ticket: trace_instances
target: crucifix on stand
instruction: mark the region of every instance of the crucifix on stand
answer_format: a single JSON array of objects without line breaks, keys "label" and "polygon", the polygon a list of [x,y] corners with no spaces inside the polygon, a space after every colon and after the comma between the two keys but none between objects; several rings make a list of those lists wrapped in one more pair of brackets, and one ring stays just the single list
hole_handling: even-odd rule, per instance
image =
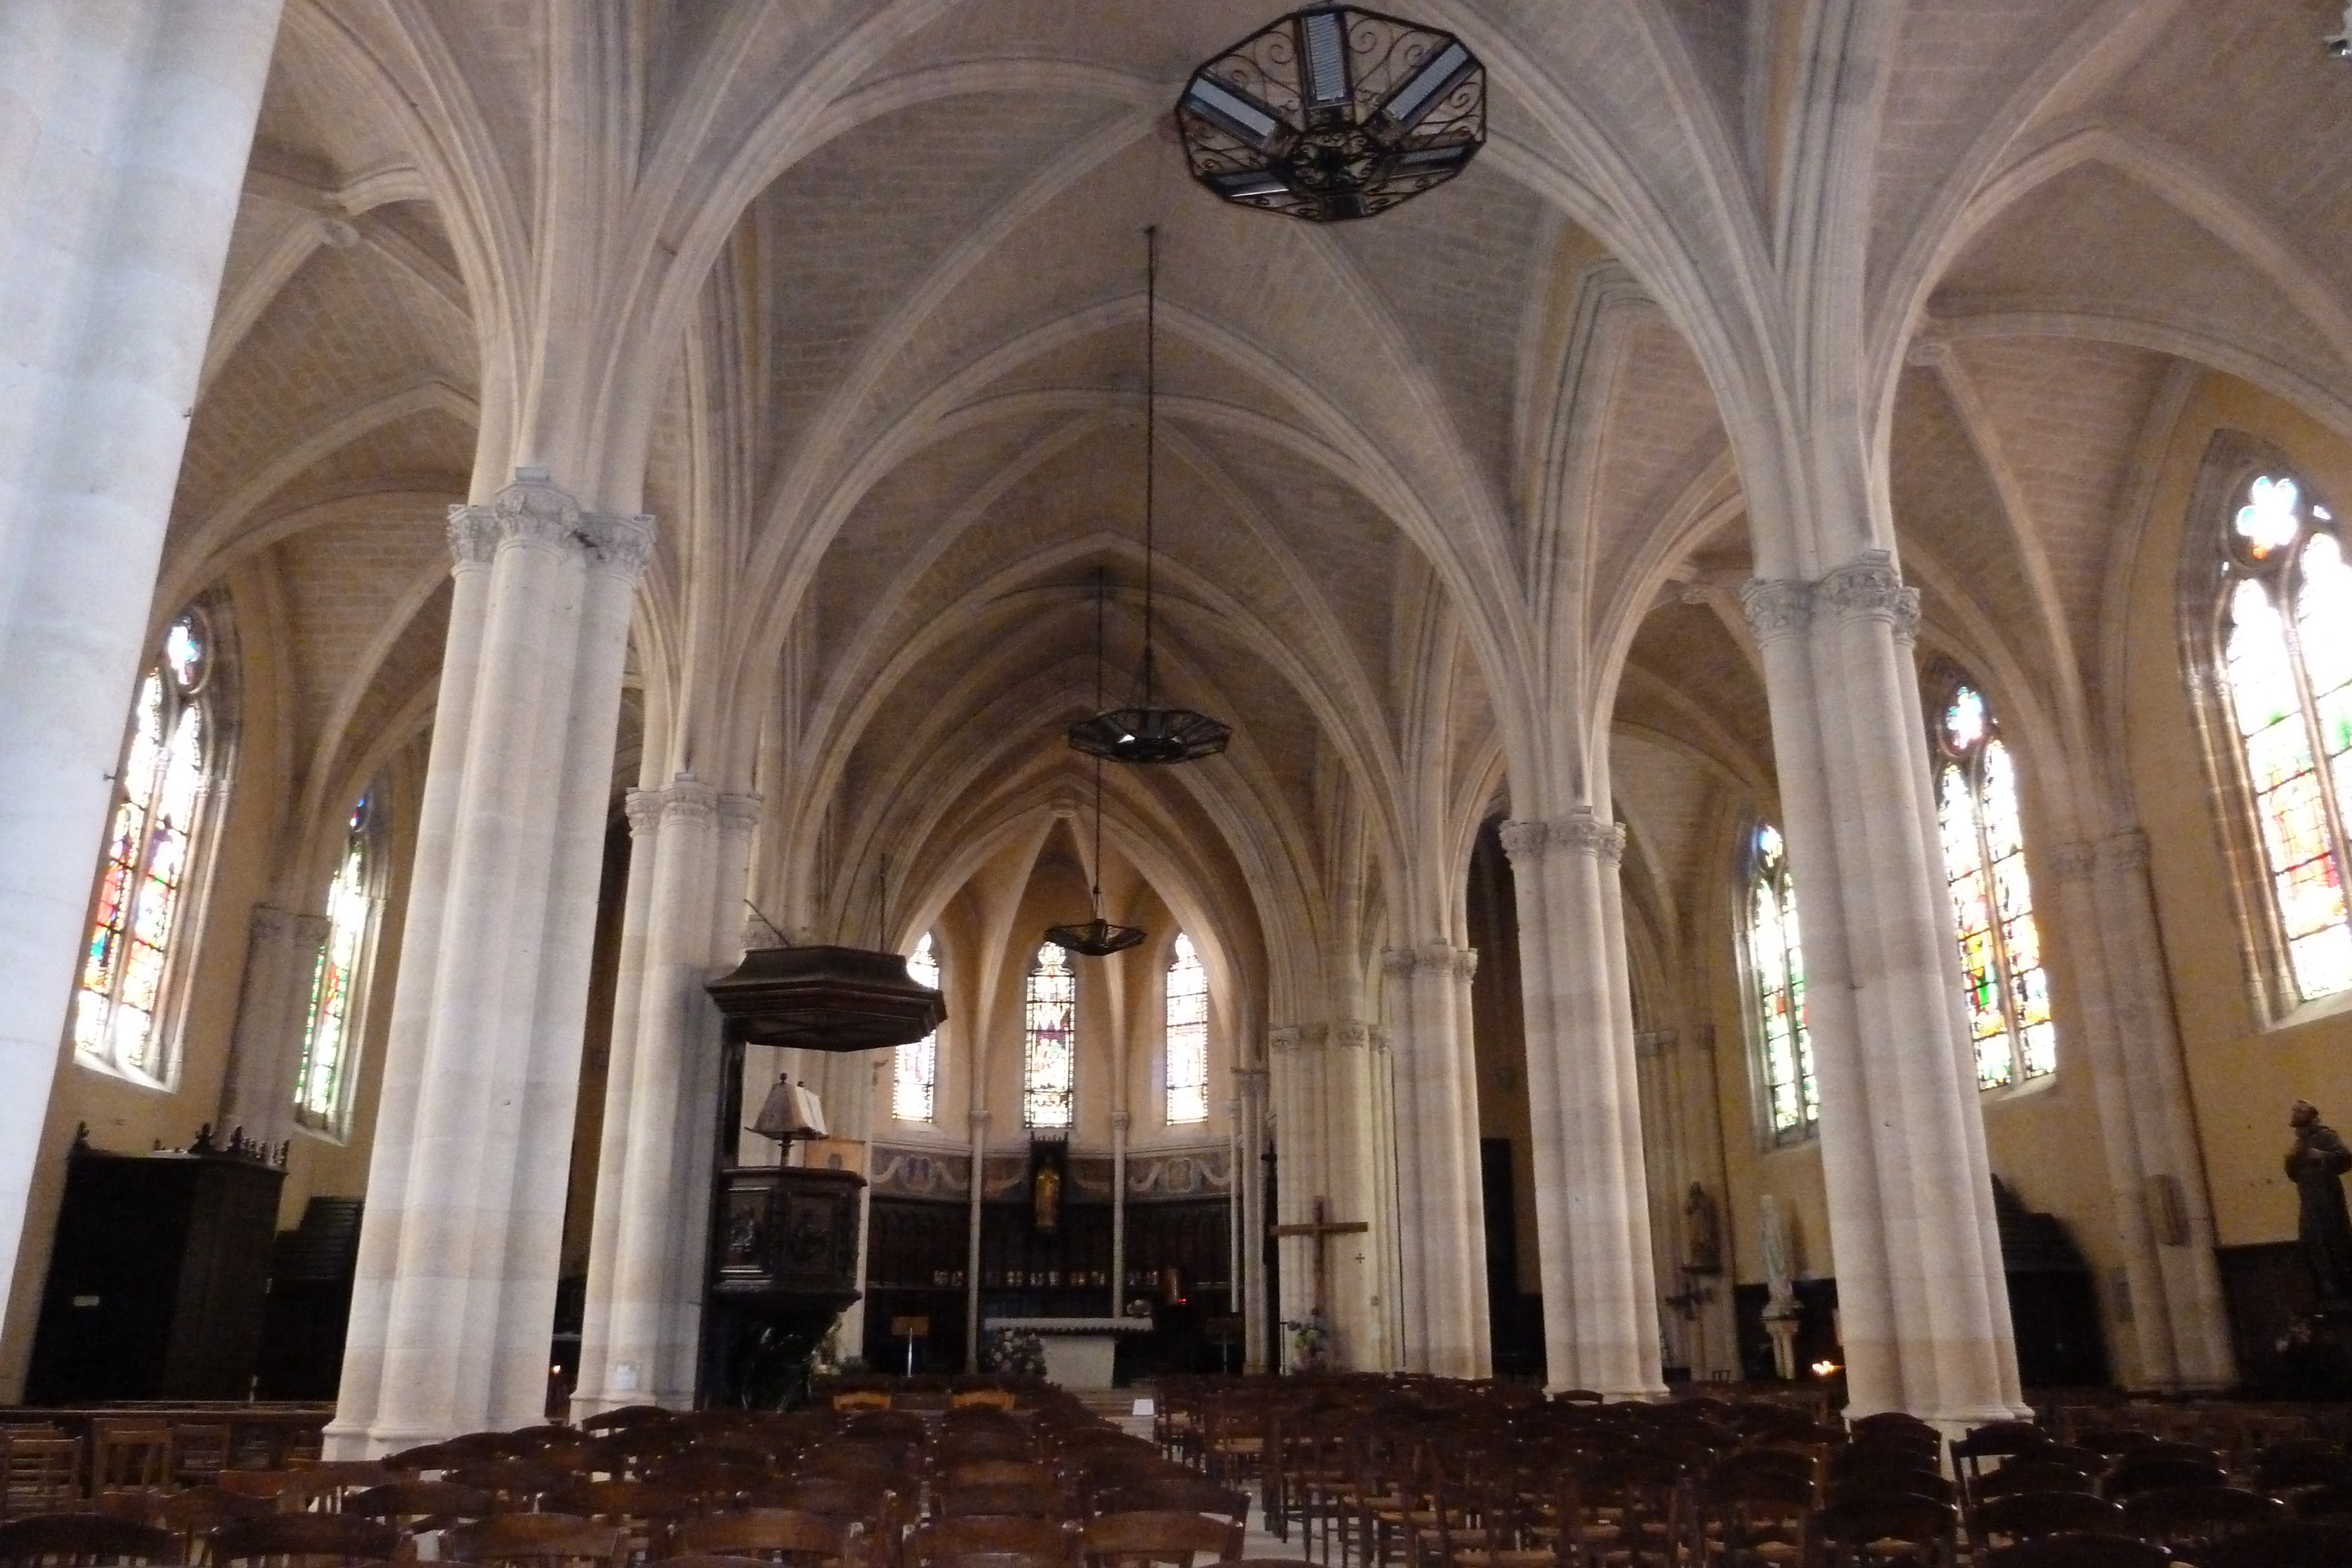
[{"label": "crucifix on stand", "polygon": [[1368,1221],[1336,1221],[1328,1218],[1326,1199],[1318,1197],[1313,1201],[1310,1222],[1272,1226],[1268,1232],[1276,1238],[1311,1237],[1315,1253],[1315,1288],[1314,1309],[1328,1323],[1330,1320],[1328,1241],[1332,1236],[1367,1233],[1370,1228]]}]

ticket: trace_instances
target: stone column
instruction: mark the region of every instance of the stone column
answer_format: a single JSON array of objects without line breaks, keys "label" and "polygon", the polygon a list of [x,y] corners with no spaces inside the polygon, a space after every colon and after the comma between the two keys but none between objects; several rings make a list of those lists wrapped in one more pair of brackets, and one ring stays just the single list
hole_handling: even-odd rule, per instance
[{"label": "stone column", "polygon": [[1276,1364],[1266,1339],[1266,1283],[1262,1258],[1265,1226],[1265,1121],[1269,1076],[1265,1068],[1236,1068],[1234,1072],[1239,1109],[1236,1120],[1236,1157],[1234,1179],[1238,1195],[1238,1233],[1242,1313],[1244,1321],[1245,1370],[1254,1375],[1264,1373]]},{"label": "stone column", "polygon": [[322,915],[298,914],[267,904],[254,907],[239,1004],[218,1121],[225,1132],[242,1128],[248,1137],[272,1147],[289,1139],[294,1124],[294,1099],[320,958],[329,936],[330,922]]},{"label": "stone column", "polygon": [[968,1219],[965,1354],[965,1370],[970,1373],[980,1373],[979,1356],[983,1223],[985,1138],[990,1114],[985,1109],[970,1112],[970,1192]]},{"label": "stone column", "polygon": [[634,839],[627,919],[640,922],[633,953],[638,967],[626,1018],[615,1017],[602,1133],[575,1416],[646,1403],[688,1409],[693,1403],[719,1088],[722,1025],[704,983],[739,956],[741,853],[759,804],[755,797],[726,796],[688,774],[663,789],[632,789],[626,801]]},{"label": "stone column", "polygon": [[543,1405],[582,1033],[624,654],[634,588],[652,545],[651,518],[586,514],[541,470],[524,468],[490,506],[452,507],[449,531],[458,566],[370,1176],[338,1415],[328,1435],[337,1456],[362,1457],[468,1430],[513,1427],[538,1419]]},{"label": "stone column", "polygon": [[1648,1398],[1663,1393],[1637,1071],[1622,940],[1614,898],[1624,830],[1580,810],[1560,821],[1507,822],[1500,837],[1512,863],[1521,936],[1521,977],[1549,1385],[1555,1389],[1588,1388],[1612,1398]]},{"label": "stone column", "polygon": [[1475,952],[1442,942],[1390,950],[1383,955],[1387,1015],[1396,1075],[1396,1138],[1404,1370],[1462,1377],[1489,1376],[1491,1363],[1475,1069],[1467,1025],[1469,982],[1477,960]]},{"label": "stone column", "polygon": [[1871,550],[1819,581],[1751,581],[1742,595],[1762,653],[1786,831],[1802,916],[1809,1028],[1821,1092],[1821,1138],[1853,1416],[1898,1408],[1951,1427],[2023,1415],[1951,911],[1945,882],[1911,643],[1918,618],[1916,591],[1904,588],[1886,551]]},{"label": "stone column", "polygon": [[1113,1146],[1113,1182],[1110,1283],[1108,1312],[1112,1316],[1120,1315],[1124,1308],[1127,1188],[1127,1144],[1133,1113],[1122,1108],[1110,1113]]},{"label": "stone column", "polygon": [[14,0],[0,8],[0,1282],[14,1276],[125,727],[150,633],[152,594],[278,22],[280,0]]},{"label": "stone column", "polygon": [[2129,1307],[2130,1386],[2169,1392],[2224,1388],[2235,1381],[2234,1362],[2214,1255],[2216,1238],[2147,876],[2146,836],[2133,830],[2088,844],[2063,845],[2054,857],[2061,918],[2080,938],[2068,946],[2084,1012],[2084,1034],[2095,1090]]}]

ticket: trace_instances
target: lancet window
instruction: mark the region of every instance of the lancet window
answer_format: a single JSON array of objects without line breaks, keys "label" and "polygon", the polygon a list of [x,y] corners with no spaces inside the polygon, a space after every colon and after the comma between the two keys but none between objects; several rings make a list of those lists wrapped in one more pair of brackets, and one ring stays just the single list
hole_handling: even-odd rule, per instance
[{"label": "lancet window", "polygon": [[1958,934],[1967,1008],[1980,1089],[2000,1088],[2050,1074],[2055,1070],[2054,1023],[2024,855],[2014,757],[2000,738],[1982,694],[1964,679],[1948,687],[1936,727],[1937,809],[1948,883]]},{"label": "lancet window", "polygon": [[1749,849],[1748,947],[1758,1033],[1758,1054],[1768,1131],[1776,1143],[1795,1143],[1811,1134],[1819,1120],[1818,1094],[1805,1012],[1806,978],[1800,936],[1797,903],[1782,835],[1769,823],[1757,827]]},{"label": "lancet window", "polygon": [[1179,932],[1167,974],[1164,1013],[1166,1095],[1165,1120],[1171,1124],[1202,1123],[1208,1119],[1207,975],[1204,967],[1188,936]]},{"label": "lancet window", "polygon": [[372,793],[360,799],[349,818],[343,852],[330,886],[327,902],[328,934],[317,962],[295,1092],[297,1120],[304,1125],[331,1131],[341,1124],[346,1103],[348,1071],[359,1022],[357,996],[375,929],[377,867],[375,808]]},{"label": "lancet window", "polygon": [[2336,519],[2291,476],[2269,473],[2252,479],[2232,515],[2220,608],[2221,686],[2252,800],[2266,911],[2282,956],[2291,999],[2307,1001],[2352,990],[2352,933],[2343,885],[2347,842],[2344,810],[2352,801],[2352,570]]},{"label": "lancet window", "polygon": [[211,628],[202,610],[192,607],[170,624],[137,689],[128,737],[115,777],[113,807],[74,1007],[72,1034],[78,1061],[127,1076],[160,1083],[170,1077],[168,1015],[171,988],[184,958],[192,879],[202,862],[202,835],[210,824],[215,769],[221,755],[215,695],[216,653]]},{"label": "lancet window", "polygon": [[[935,1120],[938,1056],[936,1030],[917,1042],[898,1046],[895,1051],[892,1084],[892,1115],[898,1121],[929,1123]],[[919,984],[935,989],[940,987],[941,972],[931,934],[926,932],[907,961],[908,974]]]},{"label": "lancet window", "polygon": [[1068,1128],[1074,1124],[1076,986],[1066,952],[1050,942],[1041,946],[1027,979],[1024,1008],[1024,1125],[1034,1128]]}]

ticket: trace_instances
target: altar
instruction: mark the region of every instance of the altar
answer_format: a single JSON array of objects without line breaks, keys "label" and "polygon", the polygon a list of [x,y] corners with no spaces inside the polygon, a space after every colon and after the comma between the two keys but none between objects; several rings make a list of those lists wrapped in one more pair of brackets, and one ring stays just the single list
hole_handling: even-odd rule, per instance
[{"label": "altar", "polygon": [[1107,1389],[1113,1386],[1114,1356],[1118,1335],[1150,1333],[1154,1325],[1149,1317],[987,1317],[986,1328],[1035,1333],[1041,1340],[1047,1380],[1069,1390]]}]

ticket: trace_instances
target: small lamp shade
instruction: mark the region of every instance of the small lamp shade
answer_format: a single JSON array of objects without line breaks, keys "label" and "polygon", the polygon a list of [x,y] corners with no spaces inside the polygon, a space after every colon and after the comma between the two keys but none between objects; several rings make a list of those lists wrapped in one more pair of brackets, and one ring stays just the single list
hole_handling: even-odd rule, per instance
[{"label": "small lamp shade", "polygon": [[793,1084],[788,1076],[781,1075],[749,1130],[782,1145],[796,1141],[814,1141],[829,1135],[818,1094],[803,1085]]}]

